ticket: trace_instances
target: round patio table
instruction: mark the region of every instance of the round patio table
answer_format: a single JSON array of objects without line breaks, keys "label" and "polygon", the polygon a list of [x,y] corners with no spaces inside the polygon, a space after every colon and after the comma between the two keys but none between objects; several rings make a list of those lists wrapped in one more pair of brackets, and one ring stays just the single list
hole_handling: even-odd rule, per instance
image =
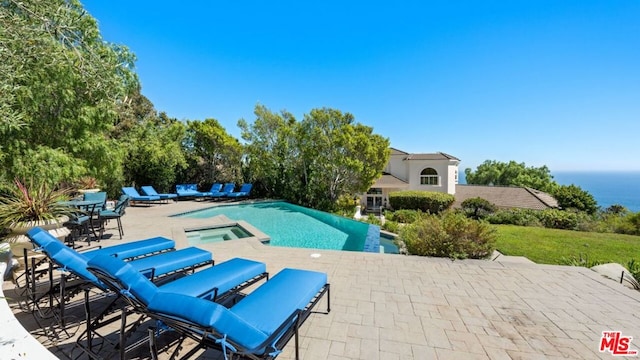
[{"label": "round patio table", "polygon": [[[98,219],[99,212],[103,209],[96,207],[104,205],[104,201],[96,200],[69,200],[60,202],[60,204],[67,206],[74,207],[83,211],[90,217],[89,223],[90,229],[95,239],[99,239],[96,229],[95,223]],[[101,227],[103,225],[97,224]]]}]

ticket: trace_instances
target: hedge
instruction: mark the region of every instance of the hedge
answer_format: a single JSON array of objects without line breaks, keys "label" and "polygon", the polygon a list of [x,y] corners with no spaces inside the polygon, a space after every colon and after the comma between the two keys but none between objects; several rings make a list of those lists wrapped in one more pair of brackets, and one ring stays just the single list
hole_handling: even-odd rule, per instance
[{"label": "hedge", "polygon": [[455,199],[454,195],[439,192],[421,191],[410,190],[408,191],[399,191],[389,193],[389,203],[394,210],[408,209],[411,210],[418,210],[434,214],[438,214],[449,208],[453,203]]}]

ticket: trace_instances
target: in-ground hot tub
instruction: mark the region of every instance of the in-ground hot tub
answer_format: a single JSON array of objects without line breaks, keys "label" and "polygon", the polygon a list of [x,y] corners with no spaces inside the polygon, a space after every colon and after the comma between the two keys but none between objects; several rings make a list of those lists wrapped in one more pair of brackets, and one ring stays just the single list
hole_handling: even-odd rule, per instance
[{"label": "in-ground hot tub", "polygon": [[243,238],[255,236],[237,223],[232,225],[214,226],[192,229],[184,230],[189,244],[193,245],[218,242]]}]

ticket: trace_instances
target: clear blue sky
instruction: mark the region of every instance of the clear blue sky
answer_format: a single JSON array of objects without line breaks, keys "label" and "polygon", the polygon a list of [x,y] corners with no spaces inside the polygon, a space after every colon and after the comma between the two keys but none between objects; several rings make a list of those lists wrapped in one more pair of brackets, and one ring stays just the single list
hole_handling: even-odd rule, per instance
[{"label": "clear blue sky", "polygon": [[273,111],[287,110],[300,119],[313,108],[329,107],[352,113],[358,122],[374,127],[375,132],[391,139],[392,146],[408,152],[445,152],[462,159],[461,168],[474,168],[485,160],[525,162],[527,166],[547,166],[552,170],[640,170],[640,0],[616,0],[388,1],[201,1],[179,2],[160,1],[84,0],[83,5],[98,21],[104,40],[128,46],[137,56],[136,68],[144,93],[158,110],[182,120],[217,119],[231,135],[239,138],[238,119],[243,118],[252,123],[254,106],[261,103]]}]

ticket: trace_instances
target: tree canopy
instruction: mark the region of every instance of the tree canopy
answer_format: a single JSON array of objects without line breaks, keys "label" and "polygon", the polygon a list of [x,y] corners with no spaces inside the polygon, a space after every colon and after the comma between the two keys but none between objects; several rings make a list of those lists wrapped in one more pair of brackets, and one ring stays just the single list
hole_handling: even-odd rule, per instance
[{"label": "tree canopy", "polygon": [[102,178],[118,178],[122,176],[121,163],[122,156],[106,133],[114,126],[117,106],[131,89],[137,87],[137,78],[133,68],[134,57],[126,48],[103,41],[94,18],[87,14],[78,0],[24,1],[7,0],[0,3],[0,150],[3,155],[0,159],[0,176],[6,180],[15,177],[44,177],[53,183],[73,179],[86,174]]},{"label": "tree canopy", "polygon": [[523,163],[519,163],[515,161],[503,162],[492,160],[487,160],[478,166],[475,172],[469,168],[465,169],[466,182],[469,184],[480,185],[509,186],[515,186],[528,187],[542,191],[552,192],[556,184],[547,166],[535,167],[528,167]]},{"label": "tree canopy", "polygon": [[189,178],[197,182],[211,183],[216,182],[238,182],[242,180],[241,176],[242,146],[238,140],[227,133],[225,127],[224,129],[216,119],[210,118],[203,121],[187,121],[187,133],[183,144],[190,164],[189,168],[190,170]]},{"label": "tree canopy", "polygon": [[355,122],[353,115],[329,108],[313,109],[298,123],[290,113],[284,112],[277,114],[270,111],[263,106],[259,105],[255,108],[256,120],[251,126],[244,119],[239,122],[243,138],[246,142],[247,163],[252,172],[252,176],[262,184],[267,195],[279,197],[305,205],[331,210],[340,196],[366,191],[380,175],[389,158],[389,139],[373,133],[373,128]]}]

